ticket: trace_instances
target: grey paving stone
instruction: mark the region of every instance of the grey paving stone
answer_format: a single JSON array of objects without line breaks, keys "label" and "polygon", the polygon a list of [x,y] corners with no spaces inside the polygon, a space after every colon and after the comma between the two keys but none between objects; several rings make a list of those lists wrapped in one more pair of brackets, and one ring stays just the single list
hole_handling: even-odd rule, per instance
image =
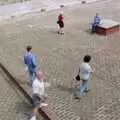
[{"label": "grey paving stone", "polygon": [[[47,90],[49,97],[48,99],[49,103],[49,107],[59,116],[61,120],[81,120],[79,119],[86,120],[119,120],[119,101],[120,97],[119,93],[120,89],[120,82],[119,78],[120,76],[119,72],[120,64],[120,46],[119,48],[120,40],[119,42],[120,35],[116,33],[116,34],[108,36],[90,35],[87,31],[90,18],[96,11],[100,13],[103,17],[112,19],[120,22],[119,13],[119,9],[120,1],[116,0],[116,2],[112,1],[106,1],[99,3],[91,4],[82,6],[78,6],[64,9],[65,17],[65,36],[60,36],[56,34],[56,16],[58,15],[58,11],[54,11],[42,14],[38,13],[16,18],[11,21],[7,24],[0,27],[0,37],[1,35],[0,43],[1,41],[0,48],[1,60],[8,66],[11,71],[13,71],[16,76],[23,80],[27,79],[23,69],[24,67],[22,59],[25,47],[28,43],[33,45],[33,51],[37,55],[37,59],[43,72],[45,73],[45,80],[53,85]],[[75,101],[71,96],[70,86],[74,75],[75,75],[75,70],[77,66],[82,60],[82,59],[85,54],[92,54],[92,60],[91,64],[96,70],[93,76],[92,82],[91,91],[84,96],[80,101]],[[27,91],[32,92],[29,87],[25,87]],[[44,55],[44,59],[41,63],[41,61]],[[28,27],[33,24],[32,28]],[[0,91],[6,92],[2,90]]]},{"label": "grey paving stone", "polygon": [[29,112],[30,108],[31,108],[29,103],[25,100],[24,96],[22,96],[22,94],[18,91],[17,87],[13,87],[12,83],[8,82],[7,78],[5,78],[1,75],[1,71],[0,73],[0,119],[3,120],[28,120],[29,116]]}]

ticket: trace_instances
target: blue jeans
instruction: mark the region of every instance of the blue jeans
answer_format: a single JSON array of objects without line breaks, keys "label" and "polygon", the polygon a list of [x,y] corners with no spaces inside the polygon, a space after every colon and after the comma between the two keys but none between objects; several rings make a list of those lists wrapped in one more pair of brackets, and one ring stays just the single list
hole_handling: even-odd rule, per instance
[{"label": "blue jeans", "polygon": [[99,23],[93,23],[92,26],[92,32],[96,32],[96,28],[98,24],[99,26]]},{"label": "blue jeans", "polygon": [[91,78],[87,79],[89,80],[83,81],[83,82],[81,86],[80,87],[80,91],[79,91],[81,96],[82,95],[83,95],[84,92],[90,90]]},{"label": "blue jeans", "polygon": [[28,73],[29,71],[29,76],[31,85],[32,85],[34,78],[35,80],[36,74],[35,69],[34,71],[30,71],[29,69]]},{"label": "blue jeans", "polygon": [[97,25],[96,24],[92,24],[92,32],[96,32],[96,27]]}]

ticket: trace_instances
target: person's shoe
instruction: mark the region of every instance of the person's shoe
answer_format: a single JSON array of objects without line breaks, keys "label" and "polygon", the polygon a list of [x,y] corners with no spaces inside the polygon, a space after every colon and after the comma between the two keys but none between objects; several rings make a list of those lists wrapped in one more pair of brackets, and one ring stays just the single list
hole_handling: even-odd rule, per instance
[{"label": "person's shoe", "polygon": [[64,32],[61,32],[61,35],[64,35]]},{"label": "person's shoe", "polygon": [[81,96],[75,96],[74,99],[80,101],[81,100]]},{"label": "person's shoe", "polygon": [[74,99],[75,99],[79,100],[80,98],[79,92],[77,91],[73,93],[73,95]]},{"label": "person's shoe", "polygon": [[89,89],[84,91],[85,93],[86,91],[86,93],[90,91]]},{"label": "person's shoe", "polygon": [[36,116],[32,116],[30,120],[36,120]]},{"label": "person's shoe", "polygon": [[40,105],[40,109],[41,107],[45,107],[49,105],[46,103],[41,103]]},{"label": "person's shoe", "polygon": [[91,31],[91,34],[95,34],[96,32],[95,31]]},{"label": "person's shoe", "polygon": [[79,98],[81,97],[78,96],[74,97],[74,99],[81,99]]}]

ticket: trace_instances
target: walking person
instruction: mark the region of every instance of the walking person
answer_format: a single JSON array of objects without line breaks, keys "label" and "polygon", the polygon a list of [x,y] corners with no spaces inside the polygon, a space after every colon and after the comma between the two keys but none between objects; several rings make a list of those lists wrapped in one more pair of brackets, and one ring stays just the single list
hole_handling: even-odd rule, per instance
[{"label": "walking person", "polygon": [[46,96],[47,98],[45,91],[45,87],[44,89],[45,86],[43,80],[43,73],[39,71],[36,73],[35,81],[34,79],[32,86],[33,88],[33,96],[32,94],[33,101],[33,105],[32,116],[30,120],[36,120],[36,117],[38,113],[38,109],[42,107],[45,107],[49,104],[45,103]]},{"label": "walking person", "polygon": [[82,81],[82,84],[80,85],[79,94],[81,96],[77,97],[80,99],[81,97],[84,93],[84,92],[88,92],[90,89],[91,79],[92,75],[91,77],[92,73],[92,69],[89,63],[90,63],[91,59],[91,56],[87,55],[85,55],[83,59],[83,61],[81,65],[79,66],[78,73],[79,76],[81,81]]},{"label": "walking person", "polygon": [[64,33],[64,19],[63,12],[61,12],[58,17],[58,19],[57,23],[59,26],[58,34],[59,34],[63,35]]},{"label": "walking person", "polygon": [[24,56],[24,62],[27,68],[29,75],[30,79],[30,83],[32,86],[33,81],[35,78],[36,73],[36,69],[37,65],[35,55],[31,52],[32,50],[32,46],[27,46],[26,48],[26,52]]}]

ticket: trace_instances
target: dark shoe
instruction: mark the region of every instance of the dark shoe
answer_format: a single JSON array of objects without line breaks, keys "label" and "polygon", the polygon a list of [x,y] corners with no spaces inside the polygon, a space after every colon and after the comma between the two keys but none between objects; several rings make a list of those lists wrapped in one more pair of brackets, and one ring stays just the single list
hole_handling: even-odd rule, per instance
[{"label": "dark shoe", "polygon": [[74,98],[75,100],[79,100],[80,102],[81,98],[80,96],[75,96]]},{"label": "dark shoe", "polygon": [[83,92],[87,92],[86,93],[90,91],[91,90],[86,90]]},{"label": "dark shoe", "polygon": [[61,34],[62,35],[64,35],[63,31]]},{"label": "dark shoe", "polygon": [[73,98],[75,99],[81,99],[77,96],[75,97]]},{"label": "dark shoe", "polygon": [[95,31],[92,31],[89,33],[94,34],[95,34]]}]

